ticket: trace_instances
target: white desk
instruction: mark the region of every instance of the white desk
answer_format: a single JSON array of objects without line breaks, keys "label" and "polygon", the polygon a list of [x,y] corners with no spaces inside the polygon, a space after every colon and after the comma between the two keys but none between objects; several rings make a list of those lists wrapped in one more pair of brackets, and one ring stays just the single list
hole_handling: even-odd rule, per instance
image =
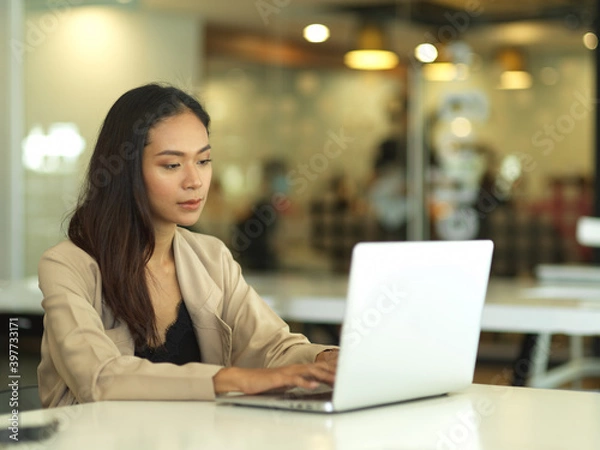
[{"label": "white desk", "polygon": [[[281,411],[215,404],[211,402],[104,402],[20,413],[20,426],[43,422],[55,417],[61,421],[59,432],[44,442],[24,447],[28,449],[75,450],[143,449],[148,450],[202,449],[279,449],[293,450],[298,449],[388,449],[499,450],[516,449],[539,450],[599,450],[600,443],[600,394],[498,386],[474,385],[464,391],[447,396],[334,415]],[[8,422],[8,416],[0,416],[4,428]]]}]

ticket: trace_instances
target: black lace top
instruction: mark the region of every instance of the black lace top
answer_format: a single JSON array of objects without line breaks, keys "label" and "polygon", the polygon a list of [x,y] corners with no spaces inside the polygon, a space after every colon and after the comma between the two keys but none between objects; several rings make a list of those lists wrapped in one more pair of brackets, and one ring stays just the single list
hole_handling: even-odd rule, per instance
[{"label": "black lace top", "polygon": [[155,348],[149,347],[140,350],[136,348],[135,355],[149,360],[155,363],[161,363],[166,362],[181,365],[191,362],[201,362],[201,355],[197,340],[193,328],[193,324],[191,318],[183,300],[179,302],[177,318],[167,329],[165,341],[163,345]]}]

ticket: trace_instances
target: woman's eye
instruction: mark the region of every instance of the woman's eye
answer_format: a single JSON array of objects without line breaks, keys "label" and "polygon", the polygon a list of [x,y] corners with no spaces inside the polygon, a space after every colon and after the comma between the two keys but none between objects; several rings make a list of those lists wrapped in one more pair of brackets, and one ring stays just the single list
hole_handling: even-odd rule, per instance
[{"label": "woman's eye", "polygon": [[165,168],[169,170],[171,170],[176,168],[180,165],[176,163],[172,164],[165,164],[164,167]]},{"label": "woman's eye", "polygon": [[204,166],[204,165],[208,165],[212,160],[213,159],[206,159],[198,161],[198,164]]}]

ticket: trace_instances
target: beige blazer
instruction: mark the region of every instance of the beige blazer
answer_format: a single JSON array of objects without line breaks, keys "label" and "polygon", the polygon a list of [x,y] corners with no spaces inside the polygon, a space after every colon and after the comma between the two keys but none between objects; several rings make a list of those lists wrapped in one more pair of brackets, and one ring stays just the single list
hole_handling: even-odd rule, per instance
[{"label": "beige blazer", "polygon": [[213,400],[215,396],[212,378],[223,366],[256,367],[274,367],[295,363],[310,363],[327,347],[312,344],[302,335],[290,333],[288,327],[244,280],[240,268],[222,242],[215,238],[178,228],[173,242],[177,275],[184,300],[193,322],[203,361],[180,366],[164,363],[159,364],[134,356],[134,343],[126,325],[114,319],[109,308],[103,304],[101,276],[98,265],[92,257],[68,240],[44,252],[39,265],[39,284],[43,294],[44,326],[38,375],[39,391],[43,407],[50,407],[102,400]]}]

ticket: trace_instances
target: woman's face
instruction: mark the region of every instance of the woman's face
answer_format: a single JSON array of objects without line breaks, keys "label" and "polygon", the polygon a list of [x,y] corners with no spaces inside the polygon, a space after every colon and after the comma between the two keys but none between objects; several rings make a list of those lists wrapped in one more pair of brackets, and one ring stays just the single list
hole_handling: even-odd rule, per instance
[{"label": "woman's face", "polygon": [[181,113],[164,119],[149,130],[148,143],[144,150],[142,164],[143,177],[154,223],[155,229],[177,225],[190,226],[197,222],[206,201],[212,175],[212,169],[210,159],[210,147],[206,128],[193,112],[186,110]]}]

